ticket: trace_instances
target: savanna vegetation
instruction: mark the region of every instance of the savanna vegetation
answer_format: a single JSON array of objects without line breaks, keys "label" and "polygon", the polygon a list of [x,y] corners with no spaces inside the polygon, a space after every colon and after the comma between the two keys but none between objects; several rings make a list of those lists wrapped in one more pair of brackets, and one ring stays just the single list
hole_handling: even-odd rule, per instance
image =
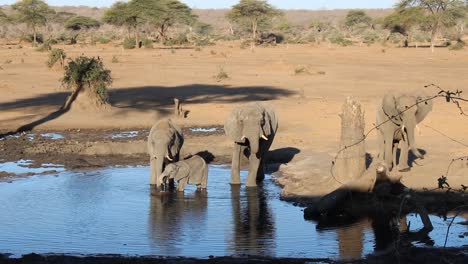
[{"label": "savanna vegetation", "polygon": [[59,43],[70,44],[110,44],[130,49],[143,47],[152,48],[153,44],[171,46],[187,45],[198,46],[213,45],[216,41],[229,40],[241,40],[243,48],[251,44],[302,43],[347,45],[371,45],[376,43],[406,47],[430,46],[432,50],[439,45],[453,49],[463,48],[466,35],[465,29],[468,23],[467,2],[460,0],[399,0],[393,10],[388,10],[378,15],[371,15],[365,10],[350,10],[345,14],[333,19],[322,17],[301,21],[293,21],[286,11],[279,10],[264,0],[241,0],[229,10],[223,13],[216,23],[210,23],[210,14],[195,10],[178,0],[133,0],[126,2],[117,2],[109,8],[103,9],[94,8],[88,15],[74,9],[68,10],[50,7],[43,0],[21,0],[10,6],[4,6],[0,11],[0,37],[13,41],[18,39],[36,44],[46,42],[52,46]]}]

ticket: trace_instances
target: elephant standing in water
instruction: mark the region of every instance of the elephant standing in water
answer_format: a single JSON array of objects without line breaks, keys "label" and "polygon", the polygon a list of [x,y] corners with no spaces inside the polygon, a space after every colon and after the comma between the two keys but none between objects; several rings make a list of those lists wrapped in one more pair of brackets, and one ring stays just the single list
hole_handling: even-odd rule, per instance
[{"label": "elephant standing in water", "polygon": [[197,186],[197,189],[207,189],[208,171],[208,167],[204,159],[196,155],[188,159],[173,163],[167,165],[161,176],[163,180],[164,184],[166,184],[166,181],[172,179],[177,181],[177,191],[184,191],[186,184],[192,184]]},{"label": "elephant standing in water", "polygon": [[158,189],[161,188],[163,183],[161,175],[164,170],[166,165],[172,162],[177,162],[179,159],[179,154],[184,141],[182,130],[169,119],[165,119],[158,122],[152,127],[148,139],[148,152],[150,156],[150,184]]},{"label": "elephant standing in water", "polygon": [[[407,171],[411,168],[408,162],[408,157],[410,149],[416,157],[423,159],[424,157],[416,147],[415,138],[415,129],[417,124],[423,121],[432,109],[432,101],[425,101],[426,97],[415,95],[399,94],[393,93],[389,93],[384,96],[381,104],[378,108],[377,113],[377,125],[382,124],[379,128],[379,157],[384,160],[390,170],[394,167],[398,165],[400,171]],[[401,149],[400,153],[399,162],[397,162],[397,148],[399,144]],[[389,119],[391,121],[384,122]]]},{"label": "elephant standing in water", "polygon": [[247,187],[257,187],[257,181],[264,180],[264,158],[272,143],[278,127],[278,121],[274,109],[270,106],[266,104],[255,102],[238,107],[233,110],[228,117],[224,126],[225,132],[228,137],[234,141],[234,148],[232,160],[231,180],[231,184],[240,184],[240,164],[241,156],[247,148],[248,149],[249,163],[249,172],[246,184]]}]

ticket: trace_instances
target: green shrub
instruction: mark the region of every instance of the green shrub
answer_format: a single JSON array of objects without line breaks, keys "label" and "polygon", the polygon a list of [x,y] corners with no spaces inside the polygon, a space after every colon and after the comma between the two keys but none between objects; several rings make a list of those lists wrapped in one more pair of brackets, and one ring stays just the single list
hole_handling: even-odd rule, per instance
[{"label": "green shrub", "polygon": [[301,66],[297,66],[294,70],[295,75],[306,74],[310,74],[310,73],[306,66],[299,65]]},{"label": "green shrub", "polygon": [[363,43],[368,44],[368,45],[373,44],[378,41],[380,40],[380,39],[379,35],[375,32],[371,31],[365,31],[362,37],[363,41]]},{"label": "green shrub", "polygon": [[63,49],[55,48],[49,52],[49,55],[47,65],[50,69],[51,68],[59,61],[62,68],[64,65],[64,61],[66,57],[66,54]]},{"label": "green shrub", "polygon": [[230,78],[229,77],[229,76],[226,71],[225,71],[223,67],[221,67],[220,66],[219,71],[214,77],[218,82],[222,81],[222,80]]},{"label": "green shrub", "polygon": [[449,50],[460,50],[464,49],[465,45],[465,44],[462,40],[458,40],[457,42],[453,44],[454,43],[450,43],[450,45],[448,47]]},{"label": "green shrub", "polygon": [[201,38],[196,38],[194,42],[195,45],[198,46],[210,46],[215,45],[215,43],[211,41],[211,39],[207,37],[199,37]]},{"label": "green shrub", "polygon": [[[83,56],[70,60],[64,68],[65,69],[64,76],[61,80],[62,81],[62,85],[69,89],[73,89],[73,93],[77,93],[81,90],[88,90],[91,101],[92,99],[97,105],[102,105],[108,103],[108,95],[107,88],[112,82],[111,71],[105,68],[102,61],[98,58],[90,58]],[[72,101],[67,100],[67,101],[64,107],[69,107]]]},{"label": "green shrub", "polygon": [[184,45],[185,45],[189,43],[189,41],[186,34],[182,33],[181,33],[176,36],[177,37],[172,38],[168,38],[164,40],[163,45],[167,46]]},{"label": "green shrub", "polygon": [[111,62],[114,63],[119,63],[119,61],[118,57],[114,55],[112,58]]},{"label": "green shrub", "polygon": [[[29,43],[33,43],[34,36],[32,35],[34,34],[25,34],[27,35],[23,36],[21,40],[24,41],[25,41]],[[37,43],[42,44],[44,42],[44,38],[42,33],[37,33],[36,35],[36,39]]]},{"label": "green shrub", "polygon": [[111,42],[111,39],[107,38],[103,36],[100,37],[96,40],[101,44],[107,44]]},{"label": "green shrub", "polygon": [[40,52],[44,52],[52,50],[52,47],[50,43],[48,42],[43,43],[39,48],[35,49]]},{"label": "green shrub", "polygon": [[122,43],[123,48],[126,49],[134,49],[135,47],[135,39],[133,38],[125,38],[123,42]]},{"label": "green shrub", "polygon": [[251,47],[252,43],[250,40],[243,40],[245,41],[241,42],[240,47],[241,49],[245,49]]},{"label": "green shrub", "polygon": [[342,35],[341,34],[337,34],[330,37],[329,38],[330,43],[339,45],[344,47],[347,46],[353,45],[353,42],[350,40],[346,38]]},{"label": "green shrub", "polygon": [[153,41],[150,39],[145,39],[147,38],[143,39],[142,40],[142,46],[145,48],[151,49],[154,48],[153,45]]}]

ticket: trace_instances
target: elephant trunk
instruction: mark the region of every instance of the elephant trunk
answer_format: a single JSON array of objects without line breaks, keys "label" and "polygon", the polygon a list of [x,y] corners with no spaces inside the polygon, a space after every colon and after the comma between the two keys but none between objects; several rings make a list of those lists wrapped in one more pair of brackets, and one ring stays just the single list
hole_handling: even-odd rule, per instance
[{"label": "elephant trunk", "polygon": [[403,133],[406,134],[408,142],[409,149],[411,149],[411,150],[415,156],[419,158],[423,158],[423,156],[419,151],[417,148],[415,138],[415,133],[416,121],[415,117],[411,117],[413,118],[405,119],[408,121],[403,123],[404,127],[404,129]]},{"label": "elephant trunk", "polygon": [[256,136],[252,136],[247,139],[249,139],[250,149],[251,155],[256,155],[258,153],[259,149],[259,137],[258,135]]}]

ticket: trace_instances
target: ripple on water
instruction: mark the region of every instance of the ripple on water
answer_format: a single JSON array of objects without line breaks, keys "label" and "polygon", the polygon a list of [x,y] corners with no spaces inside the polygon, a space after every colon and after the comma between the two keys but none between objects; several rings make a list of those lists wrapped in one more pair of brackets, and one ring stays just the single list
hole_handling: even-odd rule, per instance
[{"label": "ripple on water", "polygon": [[[247,254],[282,257],[294,257],[333,258],[355,256],[359,257],[373,252],[376,246],[374,234],[370,220],[364,220],[349,226],[337,228],[319,228],[316,223],[303,220],[302,209],[278,199],[280,190],[268,176],[263,186],[255,190],[229,185],[230,171],[221,166],[210,166],[208,192],[196,192],[194,186],[189,186],[185,193],[170,193],[159,196],[150,196],[148,184],[149,167],[112,167],[99,171],[73,172],[61,172],[58,177],[50,176],[32,177],[14,181],[10,184],[0,183],[0,202],[0,217],[0,252],[11,252],[17,256],[26,253],[111,254],[181,256],[202,257]],[[431,217],[435,227],[441,227],[440,234],[444,232],[447,222],[437,217]],[[466,226],[454,225],[451,229],[452,238],[461,232],[466,232]],[[449,240],[448,246],[458,246],[463,244],[463,239]],[[441,240],[439,232],[429,234],[438,246]],[[414,227],[418,219],[409,217]],[[242,177],[244,181],[246,173],[242,171]]]}]

